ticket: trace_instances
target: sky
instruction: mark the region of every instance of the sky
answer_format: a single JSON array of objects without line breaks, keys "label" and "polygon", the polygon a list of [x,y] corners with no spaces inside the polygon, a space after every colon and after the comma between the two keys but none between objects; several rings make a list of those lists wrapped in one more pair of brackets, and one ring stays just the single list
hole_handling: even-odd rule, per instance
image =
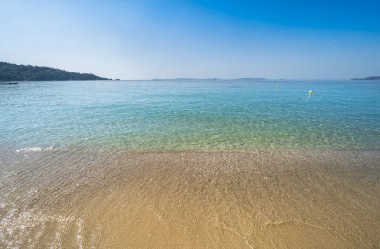
[{"label": "sky", "polygon": [[54,67],[70,71],[94,73],[104,77],[126,79],[141,79],[186,77],[203,78],[215,77],[223,78],[258,77],[274,79],[346,79],[376,75],[380,75],[380,0],[343,1],[331,0],[290,1],[267,0],[238,1],[208,0],[204,1],[182,0],[47,0],[0,0],[0,60],[18,64],[27,64]]}]

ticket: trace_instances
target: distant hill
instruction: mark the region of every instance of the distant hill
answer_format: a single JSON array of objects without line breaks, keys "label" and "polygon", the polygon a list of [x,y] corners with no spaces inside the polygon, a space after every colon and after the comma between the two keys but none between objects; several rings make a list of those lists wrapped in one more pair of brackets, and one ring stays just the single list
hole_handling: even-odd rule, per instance
[{"label": "distant hill", "polygon": [[268,79],[262,78],[241,78],[231,79],[213,78],[167,78],[169,79],[161,78],[156,78],[151,80],[156,81],[228,81],[232,80],[237,81],[264,81]]},{"label": "distant hill", "polygon": [[351,80],[380,80],[380,76],[369,76],[371,77],[359,78],[355,78]]},{"label": "distant hill", "polygon": [[151,80],[154,81],[205,81],[216,80],[214,81],[219,80],[223,80],[219,78],[203,78],[205,79],[201,78],[155,78]]},{"label": "distant hill", "polygon": [[235,80],[248,81],[266,81],[269,79],[263,78],[239,78]]},{"label": "distant hill", "polygon": [[27,65],[18,65],[5,62],[0,62],[0,82],[3,81],[54,81],[77,80],[107,80],[109,79],[97,76],[93,74],[83,73],[69,72],[53,68]]}]

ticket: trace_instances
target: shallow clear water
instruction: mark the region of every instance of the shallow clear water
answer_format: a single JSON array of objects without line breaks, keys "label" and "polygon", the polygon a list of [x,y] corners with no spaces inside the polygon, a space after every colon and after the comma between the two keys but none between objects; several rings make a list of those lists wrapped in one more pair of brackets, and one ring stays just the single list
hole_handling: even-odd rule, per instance
[{"label": "shallow clear water", "polygon": [[[121,148],[131,150],[217,150],[234,149],[241,150],[259,148],[306,148],[371,150],[380,148],[380,81],[312,81],[308,82],[296,81],[251,81],[247,80],[221,81],[107,81],[73,82],[27,82],[16,85],[0,86],[0,147],[18,150],[36,150],[55,147],[62,148],[72,147],[97,148]],[[308,96],[308,89],[313,89],[313,96]]]}]

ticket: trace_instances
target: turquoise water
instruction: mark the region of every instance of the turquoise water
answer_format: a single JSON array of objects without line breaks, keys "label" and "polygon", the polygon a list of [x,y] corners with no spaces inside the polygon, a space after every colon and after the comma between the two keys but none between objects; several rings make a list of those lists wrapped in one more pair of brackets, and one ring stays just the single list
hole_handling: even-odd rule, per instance
[{"label": "turquoise water", "polygon": [[[241,150],[259,148],[269,148],[380,149],[380,81],[315,81],[311,82],[293,81],[257,81],[241,80],[229,81],[204,81],[107,81],[73,82],[27,82],[16,85],[0,85],[0,147],[18,150],[46,148],[122,148],[132,150]],[[313,89],[313,96],[308,96],[308,89]]]}]

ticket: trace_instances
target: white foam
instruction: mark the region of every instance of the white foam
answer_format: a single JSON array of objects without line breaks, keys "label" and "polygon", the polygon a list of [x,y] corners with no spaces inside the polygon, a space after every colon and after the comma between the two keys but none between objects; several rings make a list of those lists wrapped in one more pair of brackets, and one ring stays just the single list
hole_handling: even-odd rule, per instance
[{"label": "white foam", "polygon": [[[69,222],[75,221],[75,217],[68,217],[60,215],[55,215],[39,211],[30,210],[19,212],[16,208],[12,208],[4,215],[0,221],[0,245],[4,245],[8,248],[18,248],[22,247],[21,245],[27,241],[31,248],[38,244],[38,240],[39,241],[46,228],[46,224],[54,222],[58,223],[57,233],[61,233]],[[30,238],[32,229],[37,229],[36,234]],[[59,247],[60,243],[60,235],[58,235],[57,241],[52,241],[53,243],[56,242]]]},{"label": "white foam", "polygon": [[38,152],[49,151],[53,150],[53,146],[49,146],[51,147],[27,147],[15,150],[17,151],[15,152]]},{"label": "white foam", "polygon": [[77,221],[76,226],[77,224],[77,244],[79,248],[79,249],[83,249],[83,243],[82,245],[83,237],[83,226],[84,222],[83,220],[79,218]]}]

